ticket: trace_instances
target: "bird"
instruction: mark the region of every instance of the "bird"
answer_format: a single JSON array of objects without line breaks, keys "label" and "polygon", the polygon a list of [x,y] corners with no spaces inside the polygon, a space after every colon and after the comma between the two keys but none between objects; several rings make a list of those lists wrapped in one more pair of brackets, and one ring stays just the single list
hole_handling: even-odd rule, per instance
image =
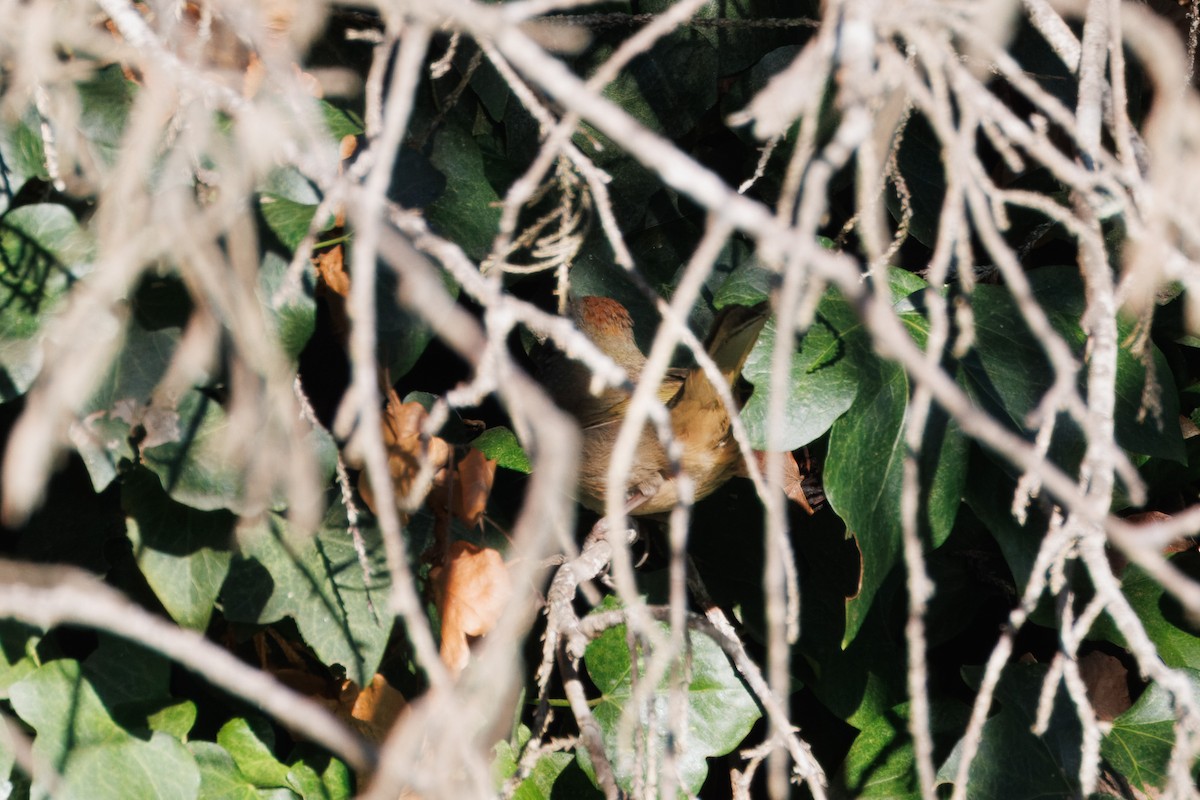
[{"label": "bird", "polygon": [[[669,369],[659,385],[658,397],[669,410],[672,433],[681,447],[681,467],[694,484],[694,500],[702,500],[744,469],[742,456],[732,435],[729,411],[702,368]],[[583,431],[578,499],[585,507],[602,514],[606,508],[608,464],[632,394],[629,386],[607,388],[595,394],[590,391],[591,374],[587,367],[549,344],[535,355],[542,383],[559,406],[574,416]],[[579,330],[627,373],[631,384],[640,380],[647,360],[635,341],[633,321],[626,307],[615,299],[601,296],[571,297],[568,310]],[[670,511],[680,499],[668,453],[651,425],[642,429],[623,498],[626,513],[636,516],[660,515]],[[729,387],[734,389],[747,358],[770,314],[765,302],[752,307],[729,305],[718,312],[704,347]]]}]

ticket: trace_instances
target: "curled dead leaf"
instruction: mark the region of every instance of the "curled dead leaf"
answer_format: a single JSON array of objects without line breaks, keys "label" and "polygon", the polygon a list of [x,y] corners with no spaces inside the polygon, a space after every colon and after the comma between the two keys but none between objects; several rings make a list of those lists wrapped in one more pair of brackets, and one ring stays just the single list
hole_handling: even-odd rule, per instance
[{"label": "curled dead leaf", "polygon": [[497,465],[495,460],[487,458],[481,451],[472,447],[457,465],[457,481],[458,491],[456,495],[455,513],[469,528],[479,525],[485,512],[493,483]]},{"label": "curled dead leaf", "polygon": [[345,681],[342,685],[337,714],[370,741],[376,743],[382,742],[391,728],[407,707],[406,701],[402,694],[392,686],[382,674],[376,673],[369,685],[361,688],[351,681]]},{"label": "curled dead leaf", "polygon": [[471,639],[484,636],[495,627],[512,594],[511,578],[500,552],[464,541],[457,541],[450,544],[444,565],[434,570],[432,575],[441,623],[441,658],[451,673],[458,674],[469,664]]},{"label": "curled dead leaf", "polygon": [[[811,464],[805,464],[808,469],[802,470],[793,452],[784,452],[783,457],[783,482],[782,487],[785,495],[811,515],[824,503],[824,495],[816,478]],[[754,455],[760,470],[766,474],[767,452],[755,450]]]},{"label": "curled dead leaf", "polygon": [[348,297],[350,285],[349,277],[344,267],[344,253],[341,245],[337,245],[317,255],[316,261],[316,270],[325,287],[334,294],[343,298]]},{"label": "curled dead leaf", "polygon": [[[382,423],[382,436],[388,457],[388,465],[397,504],[401,511],[412,511],[423,502],[434,480],[449,461],[450,447],[442,438],[433,436],[425,440],[422,435],[424,422],[428,415],[423,406],[418,402],[402,403],[394,391],[390,391]],[[367,475],[364,471],[359,477],[358,490],[370,509],[377,514],[376,499],[371,488]],[[428,459],[431,468],[426,474],[429,480],[422,480],[422,464]]]},{"label": "curled dead leaf", "polygon": [[1079,657],[1078,664],[1080,675],[1085,685],[1088,697],[1098,718],[1105,721],[1112,721],[1131,707],[1132,703],[1128,685],[1128,670],[1118,658],[1098,650]]}]

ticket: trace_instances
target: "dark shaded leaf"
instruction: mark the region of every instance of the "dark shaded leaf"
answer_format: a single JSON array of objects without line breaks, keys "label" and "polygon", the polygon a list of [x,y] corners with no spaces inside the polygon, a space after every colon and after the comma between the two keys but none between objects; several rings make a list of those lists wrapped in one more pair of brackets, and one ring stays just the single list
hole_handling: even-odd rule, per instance
[{"label": "dark shaded leaf", "polygon": [[378,529],[360,526],[370,560],[371,572],[369,583],[362,573],[340,499],[331,509],[316,536],[292,537],[282,516],[272,513],[253,525],[244,526],[238,533],[239,555],[235,557],[221,594],[226,618],[238,622],[268,624],[291,616],[305,641],[326,665],[341,664],[348,678],[361,686],[368,683],[377,670],[394,620],[385,608],[389,585]]},{"label": "dark shaded leaf", "polygon": [[[901,535],[900,498],[903,484],[904,430],[909,420],[909,380],[901,367],[876,357],[869,336],[850,318],[835,318],[833,306],[828,317],[839,337],[837,341],[856,368],[859,385],[854,405],[833,424],[824,478],[828,501],[857,539],[862,557],[862,575],[859,593],[847,603],[844,644],[853,640],[874,600],[874,595],[899,558]],[[961,498],[968,453],[967,440],[945,415],[936,411],[930,415],[924,434],[920,465],[923,503],[919,520],[936,547],[950,534]],[[889,274],[893,300],[918,344],[923,343],[924,318],[913,310],[907,297],[924,284],[912,274],[893,269]]]},{"label": "dark shaded leaf", "polygon": [[[1004,672],[994,694],[1001,708],[983,727],[978,750],[968,773],[967,796],[984,800],[1034,800],[1038,798],[1077,796],[1081,740],[1082,735],[1075,707],[1061,683],[1057,689],[1046,735],[1038,736],[1032,732],[1043,681],[1048,671],[1044,665],[1010,664]],[[959,764],[962,746],[961,742],[938,772],[939,782],[952,783]],[[981,670],[973,670],[973,682],[981,676]]]},{"label": "dark shaded leaf", "polygon": [[[909,730],[909,709],[907,703],[869,721],[853,743],[835,779],[835,784],[840,796],[860,798],[889,798],[893,800],[917,800],[922,797],[918,783],[915,756]],[[959,705],[936,703],[930,711],[931,732],[937,740],[945,734],[961,731],[970,715],[968,709]]]},{"label": "dark shaded leaf", "polygon": [[467,131],[452,121],[447,121],[434,135],[429,160],[438,171],[447,178],[445,189],[427,208],[427,216],[438,230],[457,244],[473,259],[480,260],[488,253],[497,230],[500,215],[499,196],[488,181],[480,148]]},{"label": "dark shaded leaf", "polygon": [[200,511],[173,501],[167,496],[156,476],[143,469],[137,469],[126,476],[122,485],[122,506],[128,516],[128,533],[139,568],[167,612],[183,626],[202,631],[206,629],[218,594],[227,574],[232,557],[231,548],[236,517],[227,511]]}]

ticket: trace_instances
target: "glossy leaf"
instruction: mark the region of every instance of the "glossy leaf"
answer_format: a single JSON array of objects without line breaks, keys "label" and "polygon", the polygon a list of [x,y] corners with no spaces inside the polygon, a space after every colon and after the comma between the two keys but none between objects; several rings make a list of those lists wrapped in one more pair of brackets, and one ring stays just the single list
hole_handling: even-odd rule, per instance
[{"label": "glossy leaf", "polygon": [[471,446],[481,451],[487,458],[495,460],[500,467],[528,474],[532,469],[528,456],[512,431],[502,426],[487,429],[477,437],[471,441]]},{"label": "glossy leaf", "polygon": [[37,204],[17,208],[0,217],[0,370],[0,401],[8,401],[24,393],[42,367],[40,335],[47,320],[59,309],[66,294],[74,284],[90,270],[93,242],[66,207],[53,204]]},{"label": "glossy leaf", "polygon": [[[1163,662],[1172,667],[1200,670],[1200,626],[1189,617],[1177,600],[1149,575],[1136,565],[1130,565],[1120,574],[1120,584],[1123,593],[1140,619]],[[1194,550],[1171,557],[1172,565],[1193,580],[1200,580],[1200,554]],[[1124,647],[1124,638],[1106,614],[1098,619],[1091,632],[1093,636],[1106,639]]]},{"label": "glossy leaf", "polygon": [[[829,502],[855,537],[863,560],[859,593],[847,602],[844,645],[855,639],[881,584],[899,561],[901,536],[900,502],[905,454],[904,430],[910,419],[910,383],[902,368],[876,357],[866,332],[831,313],[830,318],[839,332],[839,345],[857,366],[858,394],[852,407],[832,425],[824,482]],[[961,499],[969,450],[966,439],[943,414],[933,412],[927,422],[920,462],[924,503],[920,523],[936,547],[950,534]],[[891,273],[893,300],[920,344],[924,319],[906,298],[920,285],[913,275],[896,270]]]},{"label": "glossy leaf", "polygon": [[[983,285],[977,287],[971,301],[975,322],[975,347],[971,356],[963,361],[969,390],[986,406],[1006,417],[1017,430],[1026,431],[1026,419],[1053,382],[1054,375],[1042,345],[1029,330],[1006,288]],[[1129,349],[1132,326],[1124,322],[1118,325],[1118,352],[1114,417],[1117,442],[1132,452],[1183,462],[1185,457],[1179,423],[1178,396],[1163,354],[1152,344],[1148,345],[1162,402],[1161,415],[1148,414],[1139,421],[1142,399],[1147,378],[1145,367]],[[1079,323],[1085,308],[1081,278],[1075,268],[1047,267],[1028,273],[1033,293],[1048,312],[1051,324],[1073,349],[1078,359],[1082,359],[1085,340]],[[1078,429],[1065,419],[1060,419],[1062,430],[1056,438],[1059,461],[1070,467],[1081,457],[1083,445]],[[1081,389],[1086,386],[1086,367],[1078,376]]]},{"label": "glossy leaf", "polygon": [[143,575],[172,618],[184,626],[202,631],[206,629],[218,594],[228,572],[232,557],[231,549],[236,518],[228,511],[201,511],[170,500],[155,475],[140,469],[129,474],[122,484],[122,505],[128,517],[128,535],[133,545],[134,556]]},{"label": "glossy leaf", "polygon": [[[688,709],[686,726],[681,739],[675,743],[678,774],[686,792],[697,792],[709,771],[705,759],[730,752],[741,743],[761,712],[717,643],[701,633],[689,635],[688,678],[684,691]],[[613,764],[619,784],[628,791],[640,768],[632,741],[621,741],[621,717],[631,702],[632,691],[631,660],[624,627],[620,625],[605,631],[587,647],[585,658],[588,674],[602,695],[593,712],[603,734],[606,752]],[[666,731],[672,686],[671,678],[664,678],[651,697],[651,708],[637,710],[637,719],[645,721],[653,713],[654,728],[639,723],[631,726],[635,736],[649,736],[648,746],[657,751],[653,763],[660,763],[668,744]],[[610,597],[600,608],[615,609],[617,604]],[[580,764],[588,771],[590,764]]]},{"label": "glossy leaf", "polygon": [[[872,719],[855,739],[835,779],[835,785],[843,796],[859,798],[888,798],[892,800],[918,800],[922,796],[919,788],[915,756],[909,730],[909,707],[905,704]],[[938,703],[930,710],[931,730],[936,740],[949,731],[962,731],[970,712],[963,706]]]},{"label": "glossy leaf", "polygon": [[788,396],[785,402],[780,438],[771,442],[768,433],[768,409],[773,388],[771,362],[777,337],[775,319],[768,320],[743,369],[742,374],[756,389],[742,410],[742,418],[747,428],[752,446],[758,449],[795,450],[813,441],[827,431],[853,404],[859,390],[858,369],[841,341],[842,332],[857,326],[846,302],[831,293],[821,304],[815,321],[794,349],[785,383]]},{"label": "glossy leaf", "polygon": [[[1176,714],[1170,694],[1155,682],[1149,686],[1134,705],[1112,722],[1112,727],[1101,743],[1101,754],[1111,767],[1140,791],[1150,793],[1165,786],[1167,769],[1175,737]],[[1194,697],[1200,697],[1200,671],[1186,668],[1183,673]]]},{"label": "glossy leaf", "polygon": [[386,611],[389,586],[380,536],[376,528],[359,526],[367,548],[371,572],[369,580],[364,577],[340,500],[332,508],[315,536],[298,537],[291,535],[282,516],[272,513],[238,531],[239,554],[235,557],[221,595],[228,620],[265,625],[291,616],[307,643],[324,663],[343,667],[348,678],[361,686],[367,684],[377,669],[394,620]]},{"label": "glossy leaf", "polygon": [[[1033,800],[1037,798],[1077,796],[1081,738],[1081,730],[1075,708],[1062,684],[1058,686],[1046,735],[1038,736],[1033,731],[1042,684],[1048,669],[1043,665],[1010,664],[1005,670],[997,687],[995,697],[1001,709],[984,724],[977,754],[972,761],[968,776],[967,796],[984,800]],[[937,774],[940,782],[953,782],[961,755],[961,742]],[[975,670],[972,680],[977,680],[980,674]]]}]

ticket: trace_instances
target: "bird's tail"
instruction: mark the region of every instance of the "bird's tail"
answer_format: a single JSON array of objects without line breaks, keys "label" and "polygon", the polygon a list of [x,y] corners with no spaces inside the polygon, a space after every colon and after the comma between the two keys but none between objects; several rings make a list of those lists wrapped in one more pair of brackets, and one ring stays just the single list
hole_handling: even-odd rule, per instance
[{"label": "bird's tail", "polygon": [[[734,385],[770,314],[769,304],[764,302],[752,307],[733,305],[722,308],[714,321],[706,350],[720,371],[727,386]],[[701,401],[711,394],[711,403],[721,402],[702,370],[691,372],[684,391],[693,401]]]}]

